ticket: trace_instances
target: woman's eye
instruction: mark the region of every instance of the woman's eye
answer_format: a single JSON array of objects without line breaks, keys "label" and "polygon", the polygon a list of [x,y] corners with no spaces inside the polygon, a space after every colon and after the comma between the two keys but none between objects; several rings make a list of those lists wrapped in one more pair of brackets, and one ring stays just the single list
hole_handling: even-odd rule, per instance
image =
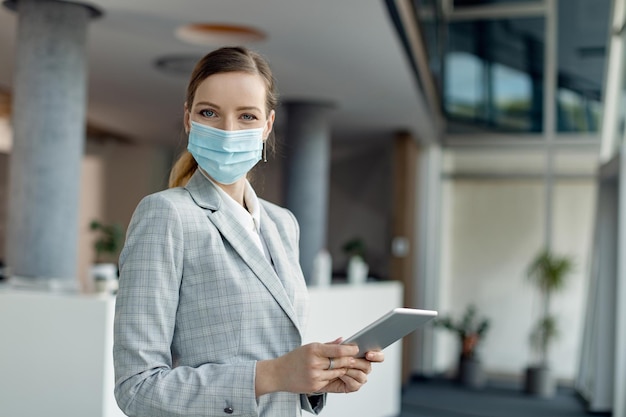
[{"label": "woman's eye", "polygon": [[216,115],[214,111],[212,110],[206,109],[200,111],[199,114],[204,117],[215,117]]},{"label": "woman's eye", "polygon": [[248,121],[252,121],[257,119],[256,116],[255,116],[251,114],[244,114],[241,116],[244,120]]}]

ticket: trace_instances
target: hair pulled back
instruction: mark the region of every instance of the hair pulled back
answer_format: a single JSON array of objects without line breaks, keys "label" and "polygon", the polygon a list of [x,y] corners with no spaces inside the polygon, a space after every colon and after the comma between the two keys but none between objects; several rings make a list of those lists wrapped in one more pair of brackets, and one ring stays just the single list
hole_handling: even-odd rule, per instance
[{"label": "hair pulled back", "polygon": [[[211,75],[232,72],[242,72],[261,75],[266,85],[266,115],[277,108],[278,98],[274,79],[268,63],[260,54],[244,47],[223,47],[207,54],[196,64],[193,70],[187,87],[186,100],[187,109],[191,110],[197,89],[202,82]],[[184,186],[197,169],[197,163],[191,154],[185,149],[171,169],[169,179],[169,187]]]}]

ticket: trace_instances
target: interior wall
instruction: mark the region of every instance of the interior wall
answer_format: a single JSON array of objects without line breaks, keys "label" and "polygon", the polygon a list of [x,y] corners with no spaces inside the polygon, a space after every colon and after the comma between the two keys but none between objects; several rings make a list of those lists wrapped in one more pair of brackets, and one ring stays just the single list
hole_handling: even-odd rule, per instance
[{"label": "interior wall", "polygon": [[80,287],[88,293],[93,287],[88,274],[89,267],[95,258],[94,242],[95,236],[89,228],[91,221],[96,220],[107,223],[118,223],[126,230],[135,207],[144,196],[166,188],[172,154],[170,150],[158,147],[127,144],[111,140],[103,141],[88,140],[81,170],[81,196],[80,201],[78,270]]},{"label": "interior wall", "polygon": [[341,247],[348,241],[355,238],[362,238],[366,246],[365,260],[368,264],[371,278],[390,279],[390,256],[392,197],[392,173],[391,168],[393,141],[389,139],[370,143],[356,142],[342,142],[333,144],[331,166],[328,227],[328,248],[333,260],[333,270],[336,275],[345,274],[348,258]]},{"label": "interior wall", "polygon": [[[392,188],[391,183],[392,138],[379,140],[365,141],[353,140],[332,141],[331,146],[331,166],[329,192],[327,248],[331,255],[335,275],[340,276],[345,275],[348,258],[341,248],[348,240],[359,237],[363,239],[367,246],[366,260],[370,267],[370,276],[386,279],[390,278],[390,258]],[[268,163],[260,162],[252,173],[252,180],[255,190],[260,197],[279,205],[284,205],[284,195],[282,186],[283,174],[284,153],[280,145],[285,140],[278,135],[278,145],[274,154],[268,154]]]},{"label": "interior wall", "polygon": [[[528,341],[530,332],[538,316],[539,306],[538,293],[526,278],[526,268],[536,254],[542,249],[544,242],[546,196],[543,176],[485,175],[490,166],[483,158],[482,175],[448,176],[443,182],[443,222],[440,314],[460,317],[469,304],[476,304],[480,314],[491,319],[491,327],[479,351],[487,372],[519,376],[532,359]],[[586,175],[561,177],[554,185],[553,248],[556,253],[574,256],[576,267],[564,290],[554,295],[551,311],[557,315],[560,334],[550,352],[550,364],[557,378],[572,381],[577,368],[585,309],[587,283],[585,279],[591,241],[595,191],[595,182],[592,175],[584,169],[586,162],[580,163],[581,155],[576,155],[579,171]],[[443,331],[437,331],[438,349],[435,366],[442,372],[454,369],[458,355],[457,338]],[[533,156],[524,165],[524,156],[516,155],[517,163],[531,171],[542,166]],[[502,158],[495,158],[503,170]],[[588,159],[595,160],[596,155],[588,155]],[[564,165],[571,170],[571,164]]]},{"label": "interior wall", "polygon": [[4,262],[5,258],[5,244],[6,224],[8,193],[9,159],[8,154],[0,152],[0,261]]},{"label": "interior wall", "polygon": [[282,186],[284,155],[280,149],[268,152],[267,158],[267,162],[260,161],[247,176],[253,186],[256,193],[259,197],[278,205],[284,206],[284,191]]}]

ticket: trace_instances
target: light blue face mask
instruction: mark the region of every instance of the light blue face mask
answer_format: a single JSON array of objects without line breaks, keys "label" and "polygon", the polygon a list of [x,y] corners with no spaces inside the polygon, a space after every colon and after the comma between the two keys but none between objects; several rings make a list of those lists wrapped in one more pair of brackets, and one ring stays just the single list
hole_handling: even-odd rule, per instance
[{"label": "light blue face mask", "polygon": [[263,128],[232,131],[225,131],[192,121],[188,141],[188,150],[203,170],[216,181],[222,184],[231,184],[242,178],[261,158],[263,143]]}]

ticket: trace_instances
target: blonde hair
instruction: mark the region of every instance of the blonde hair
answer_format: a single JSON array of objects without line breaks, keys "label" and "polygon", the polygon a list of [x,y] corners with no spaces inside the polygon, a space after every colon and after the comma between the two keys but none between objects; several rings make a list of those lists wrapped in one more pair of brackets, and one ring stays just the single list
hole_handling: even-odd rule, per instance
[{"label": "blonde hair", "polygon": [[[230,72],[243,72],[261,75],[266,84],[266,115],[277,108],[278,102],[275,81],[268,63],[261,55],[244,47],[226,47],[215,50],[203,57],[194,68],[187,88],[186,101],[187,109],[191,109],[198,86],[208,77],[214,74]],[[174,164],[170,172],[169,183],[170,188],[185,185],[197,169],[197,163],[191,154],[185,149]]]}]

